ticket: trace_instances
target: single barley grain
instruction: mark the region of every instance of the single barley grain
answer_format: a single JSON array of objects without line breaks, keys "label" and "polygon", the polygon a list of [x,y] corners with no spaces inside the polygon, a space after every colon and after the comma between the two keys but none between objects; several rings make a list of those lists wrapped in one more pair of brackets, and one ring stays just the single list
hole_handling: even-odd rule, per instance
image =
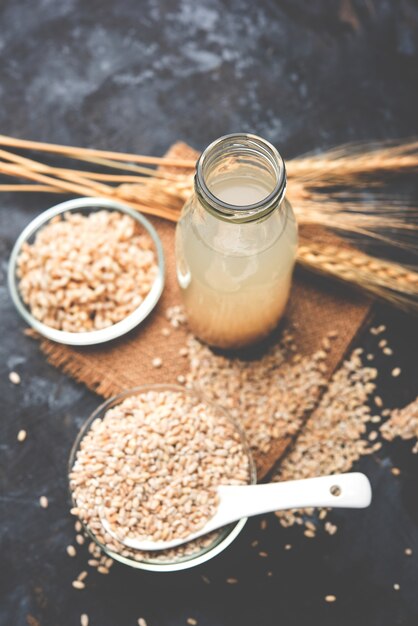
[{"label": "single barley grain", "polygon": [[227,584],[238,584],[238,579],[233,577],[230,577],[226,579]]},{"label": "single barley grain", "polygon": [[18,432],[17,437],[18,442],[22,442],[26,440],[27,434],[26,430],[23,429]]},{"label": "single barley grain", "polygon": [[292,549],[292,545],[290,544],[285,544],[284,548],[287,552],[288,551]]},{"label": "single barley grain", "polygon": [[268,557],[268,553],[264,551],[261,551],[257,554],[262,558],[266,558]]},{"label": "single barley grain", "polygon": [[138,620],[138,626],[147,626],[147,624],[146,620],[142,617],[141,616]]},{"label": "single barley grain", "polygon": [[262,519],[260,522],[260,528],[261,530],[265,530],[267,529],[268,523],[266,519]]},{"label": "single barley grain", "polygon": [[100,574],[105,575],[109,574],[109,569],[106,567],[102,565],[100,565],[97,569],[97,570]]},{"label": "single barley grain", "polygon": [[68,556],[73,557],[77,556],[76,555],[76,550],[74,546],[72,545],[68,545],[66,549]]},{"label": "single barley grain", "polygon": [[192,626],[196,626],[198,622],[197,621],[196,619],[189,617],[186,621],[188,625]]},{"label": "single barley grain", "polygon": [[88,615],[84,613],[85,614],[81,614],[80,619],[80,626],[89,626],[89,619]]},{"label": "single barley grain", "polygon": [[79,534],[77,534],[75,538],[77,543],[80,545],[83,545],[85,543],[85,539],[83,535]]},{"label": "single barley grain", "polygon": [[325,601],[328,603],[332,603],[336,601],[336,596],[331,594],[325,596]]},{"label": "single barley grain", "polygon": [[41,507],[46,509],[49,505],[48,498],[44,495],[39,498],[39,503]]},{"label": "single barley grain", "polygon": [[413,553],[411,548],[407,548],[404,550],[404,554],[407,556],[411,556],[412,554]]},{"label": "single barley grain", "polygon": [[391,348],[387,347],[386,347],[383,349],[383,353],[388,356],[393,355],[393,351]]},{"label": "single barley grain", "polygon": [[391,373],[393,377],[398,377],[401,373],[401,369],[398,367],[397,367],[393,369]]},{"label": "single barley grain", "polygon": [[21,379],[20,375],[16,372],[15,371],[11,371],[9,374],[9,380],[12,384],[17,385],[21,383]]},{"label": "single barley grain", "polygon": [[400,469],[396,467],[392,467],[391,469],[391,473],[395,476],[399,476],[401,474],[401,470]]},{"label": "single barley grain", "polygon": [[400,585],[398,583],[394,583],[393,585],[393,589],[397,591],[401,590],[400,589]]},{"label": "single barley grain", "polygon": [[76,580],[72,581],[72,586],[76,589],[80,590],[85,589],[85,583],[79,580]]},{"label": "single barley grain", "polygon": [[156,357],[152,359],[152,366],[155,368],[160,368],[162,365],[162,360],[160,357]]},{"label": "single barley grain", "polygon": [[85,571],[79,572],[81,573],[77,576],[77,580],[82,581],[84,581],[87,576],[88,576],[88,572],[84,570]]}]

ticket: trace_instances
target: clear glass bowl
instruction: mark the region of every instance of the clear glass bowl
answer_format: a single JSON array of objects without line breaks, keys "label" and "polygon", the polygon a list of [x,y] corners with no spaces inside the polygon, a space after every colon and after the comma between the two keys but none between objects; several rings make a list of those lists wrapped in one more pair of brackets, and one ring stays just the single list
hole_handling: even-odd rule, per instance
[{"label": "clear glass bowl", "polygon": [[[45,337],[59,343],[81,346],[97,344],[112,340],[125,334],[142,322],[146,318],[156,305],[163,291],[165,268],[163,249],[160,239],[156,231],[149,221],[139,212],[127,205],[107,199],[95,198],[80,198],[61,203],[45,211],[29,223],[19,236],[13,248],[10,258],[8,272],[8,280],[9,290],[13,301],[18,311],[28,324]],[[105,329],[83,332],[71,332],[55,329],[45,324],[34,317],[22,299],[19,290],[19,280],[16,273],[17,261],[22,245],[26,242],[32,243],[38,231],[44,227],[53,217],[68,212],[74,212],[86,214],[104,209],[117,211],[129,215],[147,231],[154,243],[158,266],[158,273],[149,292],[141,304],[129,315],[122,320]]]},{"label": "clear glass bowl", "polygon": [[[98,540],[93,531],[80,519],[85,531],[94,542],[110,557],[120,562],[135,568],[152,571],[165,572],[170,572],[187,569],[201,564],[211,559],[228,547],[241,531],[248,518],[244,518],[219,530],[211,544],[203,549],[198,549],[195,553],[176,557],[164,558],[163,553],[152,559],[144,554],[144,558],[136,559],[124,556],[110,549]],[[127,397],[154,391],[174,391],[182,393],[196,403],[205,403],[221,417],[226,418],[232,423],[239,434],[243,445],[248,455],[250,468],[249,483],[256,484],[256,469],[244,432],[238,423],[223,409],[210,402],[199,392],[175,385],[163,384],[141,386],[121,393],[100,405],[90,416],[81,429],[73,445],[70,455],[68,466],[68,473],[70,473],[76,459],[77,452],[83,438],[97,418],[102,419],[108,410],[122,402]],[[70,488],[70,494],[72,506],[77,507]]]}]

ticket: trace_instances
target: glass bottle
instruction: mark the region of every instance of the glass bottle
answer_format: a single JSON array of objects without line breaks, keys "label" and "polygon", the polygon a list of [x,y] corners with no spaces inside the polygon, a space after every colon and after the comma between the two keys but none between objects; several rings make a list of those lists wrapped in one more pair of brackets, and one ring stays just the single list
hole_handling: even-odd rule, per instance
[{"label": "glass bottle", "polygon": [[176,231],[176,261],[178,281],[182,294],[190,328],[195,335],[208,344],[221,348],[239,348],[259,341],[272,331],[282,317],[288,300],[297,246],[297,225],[290,203],[285,199],[286,181],[285,165],[278,151],[268,142],[257,136],[249,134],[232,134],[220,138],[209,145],[198,160],[194,184],[195,192],[184,207]]}]

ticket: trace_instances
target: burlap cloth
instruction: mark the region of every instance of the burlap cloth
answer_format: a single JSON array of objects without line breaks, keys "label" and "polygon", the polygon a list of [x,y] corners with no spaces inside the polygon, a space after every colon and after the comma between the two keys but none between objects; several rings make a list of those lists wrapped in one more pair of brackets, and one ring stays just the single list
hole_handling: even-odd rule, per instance
[{"label": "burlap cloth", "polygon": [[[156,218],[152,221],[160,236],[164,248],[166,263],[166,285],[159,303],[150,316],[136,329],[122,338],[100,346],[77,348],[60,345],[45,339],[40,339],[40,346],[50,362],[103,397],[110,397],[124,390],[146,383],[176,383],[178,376],[187,372],[188,360],[179,356],[179,349],[185,345],[187,330],[184,326],[172,331],[168,337],[162,335],[162,329],[170,327],[166,315],[167,308],[181,303],[175,275],[174,224]],[[294,334],[297,346],[302,355],[309,355],[320,348],[322,339],[331,330],[338,331],[338,337],[333,341],[329,361],[329,377],[340,362],[360,327],[370,312],[371,302],[348,289],[297,269],[284,324],[288,322],[295,326]],[[258,460],[257,464],[261,469],[261,476],[266,474],[285,451],[291,440],[286,437],[276,441],[268,457]],[[184,144],[178,143],[171,148],[168,154],[180,158],[195,158],[197,153]],[[152,367],[151,362],[156,357],[160,357],[164,363],[160,369]]]}]

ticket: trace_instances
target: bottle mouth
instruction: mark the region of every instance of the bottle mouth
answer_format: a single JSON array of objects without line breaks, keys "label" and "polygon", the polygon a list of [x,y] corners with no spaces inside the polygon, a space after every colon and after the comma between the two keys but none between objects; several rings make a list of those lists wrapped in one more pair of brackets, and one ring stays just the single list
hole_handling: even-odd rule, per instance
[{"label": "bottle mouth", "polygon": [[[195,190],[204,207],[220,218],[228,221],[241,222],[256,220],[267,215],[279,205],[284,196],[286,188],[286,173],[284,161],[274,146],[262,138],[252,134],[238,133],[223,136],[213,142],[207,147],[198,160],[195,178]],[[262,181],[265,194],[260,196],[260,190],[254,202],[243,203],[229,202],[230,198],[221,197],[217,189],[217,182],[223,178],[235,175],[244,180]],[[249,200],[253,199],[249,193]]]}]

